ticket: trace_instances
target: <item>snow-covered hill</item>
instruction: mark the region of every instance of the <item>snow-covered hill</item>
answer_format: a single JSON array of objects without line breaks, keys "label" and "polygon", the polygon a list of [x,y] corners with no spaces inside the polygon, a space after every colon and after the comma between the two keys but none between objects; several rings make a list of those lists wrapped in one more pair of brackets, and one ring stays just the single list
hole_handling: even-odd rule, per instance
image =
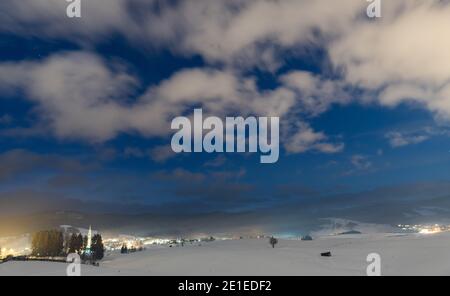
[{"label": "snow-covered hill", "polygon": [[[280,240],[275,249],[271,248],[266,239],[218,241],[200,245],[190,245],[172,248],[159,246],[145,251],[126,255],[116,253],[110,254],[101,262],[100,267],[82,266],[82,274],[87,276],[96,275],[229,275],[237,276],[242,275],[366,275],[367,254],[375,252],[381,254],[383,275],[450,275],[450,233],[443,233],[429,236],[415,234],[401,235],[390,234],[352,235],[325,237],[312,241],[298,241]],[[66,263],[9,262],[0,265],[0,275],[65,275]],[[332,258],[321,257],[320,252],[331,251]]]}]

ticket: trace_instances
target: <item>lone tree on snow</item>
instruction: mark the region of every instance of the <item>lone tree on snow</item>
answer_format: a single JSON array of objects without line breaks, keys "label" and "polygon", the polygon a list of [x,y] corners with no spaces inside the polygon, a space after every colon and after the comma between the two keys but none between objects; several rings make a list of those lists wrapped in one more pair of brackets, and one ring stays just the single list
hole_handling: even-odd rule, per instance
[{"label": "lone tree on snow", "polygon": [[275,247],[275,246],[278,242],[278,240],[276,238],[272,237],[270,239],[270,244],[271,244],[274,249]]}]

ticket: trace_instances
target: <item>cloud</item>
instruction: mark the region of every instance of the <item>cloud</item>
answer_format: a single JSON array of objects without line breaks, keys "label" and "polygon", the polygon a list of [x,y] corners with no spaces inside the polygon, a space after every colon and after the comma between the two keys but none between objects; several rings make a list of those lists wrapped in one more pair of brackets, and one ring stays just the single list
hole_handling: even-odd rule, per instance
[{"label": "cloud", "polygon": [[12,123],[13,122],[13,118],[10,115],[6,114],[1,116],[0,117],[0,125],[8,125]]},{"label": "cloud", "polygon": [[[182,70],[158,85],[151,87],[142,95],[133,98],[133,93],[138,83],[137,79],[123,70],[123,65],[109,64],[95,54],[84,52],[72,52],[53,55],[42,62],[30,62],[6,63],[0,64],[0,88],[9,91],[16,89],[23,90],[34,104],[40,120],[39,125],[50,129],[55,136],[62,139],[80,139],[95,143],[100,143],[111,139],[122,133],[138,133],[146,137],[165,137],[171,133],[170,126],[170,119],[185,113],[193,104],[201,104],[205,113],[220,116],[235,114],[242,116],[253,114],[264,116],[282,116],[282,124],[293,123],[299,120],[295,115],[290,115],[289,110],[298,102],[304,102],[303,113],[312,114],[324,112],[332,102],[332,92],[337,89],[332,82],[321,80],[305,72],[297,72],[289,74],[280,80],[286,84],[270,91],[259,91],[254,79],[241,77],[233,72],[208,69],[198,69]],[[293,136],[294,140],[286,145],[290,153],[297,153],[312,150],[328,153],[335,153],[343,150],[343,144],[332,144],[325,141],[327,137],[322,133],[315,133],[303,123],[301,129]],[[167,147],[157,147],[149,153],[154,160],[161,162],[173,156]],[[142,151],[128,150],[126,154],[142,157]],[[298,85],[312,83],[308,89],[300,90]],[[312,98],[313,93],[318,97]]]},{"label": "cloud", "polygon": [[312,188],[306,186],[295,184],[285,184],[277,186],[276,191],[276,196],[286,199],[295,199],[299,200],[302,198],[317,198],[321,196],[321,192],[318,191]]},{"label": "cloud", "polygon": [[351,157],[350,160],[351,169],[350,169],[343,174],[345,176],[349,176],[351,175],[364,173],[373,170],[374,168],[373,162],[371,161],[369,156],[357,154]]},{"label": "cloud", "polygon": [[385,134],[385,138],[388,139],[390,145],[394,148],[404,147],[405,146],[419,144],[423,142],[427,141],[434,137],[439,136],[443,136],[448,137],[450,134],[449,128],[445,126],[441,126],[435,127],[428,126],[414,130],[391,131]]},{"label": "cloud", "polygon": [[314,31],[316,29],[330,34],[348,26],[356,13],[363,11],[364,4],[359,1],[345,0],[338,3],[331,3],[327,1],[307,1],[289,0],[283,1],[235,0],[231,1],[221,0],[217,1],[197,0],[191,1],[181,1],[176,5],[168,5],[163,8],[160,16],[149,20],[148,26],[155,29],[150,31],[152,37],[166,42],[178,39],[178,47],[187,52],[200,54],[210,61],[218,61],[246,65],[266,65],[265,60],[273,65],[276,60],[276,47],[289,48],[301,43],[306,43],[317,40]]},{"label": "cloud", "polygon": [[206,176],[202,173],[195,173],[182,168],[178,168],[172,171],[161,171],[154,174],[153,177],[159,180],[168,182],[183,183],[199,183],[205,180]]},{"label": "cloud", "polygon": [[358,21],[351,31],[345,32],[330,45],[329,49],[331,60],[335,66],[343,67],[346,82],[372,92],[375,100],[385,106],[396,106],[405,102],[415,102],[433,112],[439,117],[450,119],[450,50],[450,42],[448,36],[450,32],[450,7],[447,1],[428,0],[422,1],[385,1],[383,9],[384,16],[380,19],[372,22]]},{"label": "cloud", "polygon": [[372,163],[369,161],[367,156],[359,155],[354,155],[353,157],[352,155],[351,161],[352,165],[358,170],[366,170],[371,168],[372,167]]},{"label": "cloud", "polygon": [[27,36],[40,37],[52,37],[76,40],[80,42],[93,42],[105,37],[108,34],[115,32],[131,31],[133,28],[133,23],[130,17],[127,5],[133,1],[126,0],[100,0],[82,1],[82,18],[78,19],[71,19],[67,17],[66,12],[67,2],[58,0],[32,0],[14,1],[8,0],[0,2],[0,9],[3,13],[0,22],[0,29],[3,31]]},{"label": "cloud", "polygon": [[[143,95],[135,95],[140,82],[123,66],[84,51],[56,54],[41,62],[27,61],[4,63],[0,64],[0,90],[5,91],[23,90],[36,106],[42,126],[48,127],[53,135],[62,139],[73,138],[93,142],[103,142],[114,138],[121,133],[137,133],[146,137],[165,137],[169,134],[168,121],[175,116],[182,114],[193,105],[201,105],[208,114],[222,115],[231,113],[282,116],[287,131],[284,136],[285,146],[289,153],[300,153],[311,150],[328,153],[343,151],[344,143],[335,143],[323,132],[316,132],[306,122],[309,117],[323,114],[334,104],[362,103],[373,102],[390,107],[406,102],[415,102],[444,119],[450,119],[450,44],[447,37],[450,33],[450,7],[447,1],[429,0],[400,0],[383,3],[383,18],[371,22],[364,16],[368,3],[358,0],[328,1],[292,0],[281,1],[261,0],[188,0],[184,1],[94,0],[84,3],[83,16],[79,21],[66,18],[64,1],[24,0],[20,1],[2,1],[0,7],[5,14],[0,21],[0,31],[45,39],[72,39],[84,48],[91,48],[113,34],[125,35],[134,47],[169,49],[179,56],[202,56],[207,66],[203,68],[182,70],[155,86],[149,87]],[[280,85],[272,90],[259,90],[255,77],[243,74],[250,66],[272,71],[285,64],[282,52],[307,46],[323,48],[329,57],[330,69],[325,69],[321,75],[295,70],[276,77]],[[402,142],[397,136],[397,144]]]},{"label": "cloud", "polygon": [[240,179],[246,176],[247,172],[243,167],[238,170],[212,170],[201,173],[194,172],[182,168],[178,168],[173,170],[164,170],[154,173],[153,177],[159,180],[167,182],[190,184],[191,183],[197,183],[194,185],[198,185],[198,183],[215,183],[222,182],[235,181]]},{"label": "cloud", "polygon": [[215,159],[209,161],[204,164],[204,167],[209,168],[215,168],[224,166],[227,160],[227,158],[223,155],[219,155],[218,157],[214,158]]},{"label": "cloud", "polygon": [[[402,0],[383,3],[383,18],[370,22],[364,15],[367,5],[364,1],[354,0],[334,2],[326,1],[262,1],[250,1],[182,1],[175,5],[164,6],[161,10],[161,14],[148,22],[154,30],[150,30],[150,35],[167,45],[176,40],[179,50],[189,53],[201,55],[211,62],[216,61],[240,65],[266,65],[259,57],[270,55],[269,64],[275,65],[280,63],[276,48],[289,49],[307,44],[314,43],[324,47],[330,55],[332,66],[343,71],[343,79],[337,87],[329,86],[330,91],[342,88],[346,85],[358,87],[367,92],[359,98],[361,102],[366,102],[370,95],[377,102],[387,106],[396,106],[402,102],[416,101],[440,117],[450,118],[450,87],[448,83],[450,77],[449,50],[450,7],[446,1],[430,0]],[[326,92],[311,96],[320,98],[319,102],[312,100],[316,108],[326,106],[321,100],[328,97],[330,93],[340,92]],[[308,93],[302,102],[308,107]]]},{"label": "cloud", "polygon": [[49,179],[48,184],[50,187],[62,189],[73,188],[77,188],[86,187],[90,185],[88,178],[86,176],[79,174],[61,174],[53,177]]},{"label": "cloud", "polygon": [[391,132],[386,135],[386,137],[389,141],[390,145],[395,148],[421,143],[429,139],[430,135],[424,134],[421,135],[417,134],[403,134],[400,132]]},{"label": "cloud", "polygon": [[123,152],[124,156],[128,158],[143,158],[149,155],[146,152],[139,148],[135,147],[126,147]]},{"label": "cloud", "polygon": [[215,183],[209,184],[202,186],[181,186],[174,189],[174,193],[183,198],[201,201],[213,208],[221,209],[221,206],[227,205],[227,209],[239,209],[246,206],[250,202],[257,203],[258,199],[253,194],[255,185],[243,183],[233,183],[217,182]]},{"label": "cloud", "polygon": [[121,122],[125,120],[121,111],[124,98],[136,82],[133,78],[125,73],[115,73],[106,66],[100,58],[94,55],[82,52],[58,54],[49,58],[42,63],[34,62],[4,63],[0,65],[0,87],[7,90],[16,89],[24,90],[28,99],[37,105],[36,109],[43,124],[47,124],[55,135],[62,138],[67,137],[80,137],[89,139],[93,141],[103,141],[111,138],[122,129]]},{"label": "cloud", "polygon": [[[422,215],[433,212],[433,223],[448,223],[448,214],[450,210],[449,196],[445,193],[450,191],[450,182],[441,182],[415,183],[398,186],[382,187],[367,191],[346,193],[323,196],[300,186],[284,187],[277,189],[282,198],[279,203],[250,210],[226,211],[240,200],[217,201],[216,206],[205,205],[197,200],[178,203],[167,202],[163,205],[151,206],[140,204],[123,204],[108,202],[85,201],[63,198],[47,193],[26,190],[11,192],[0,192],[0,200],[3,205],[0,209],[0,234],[7,235],[28,233],[41,228],[47,228],[67,223],[75,225],[81,221],[94,225],[104,231],[112,230],[118,233],[138,233],[144,235],[154,234],[180,237],[202,232],[213,234],[225,233],[232,234],[243,234],[253,231],[259,234],[263,233],[292,232],[305,233],[319,229],[328,217],[337,217],[369,223],[396,225],[401,223],[414,224],[429,223],[431,217]],[[228,198],[237,192],[243,196],[248,196],[245,186],[236,188],[228,187]],[[241,204],[255,204],[255,199],[241,199]],[[209,196],[214,197],[218,192],[211,191]]]},{"label": "cloud", "polygon": [[383,3],[383,18],[370,22],[365,16],[367,3],[359,0],[343,0],[339,2],[323,0],[287,0],[283,1],[261,0],[192,0],[165,2],[154,0],[92,0],[84,3],[83,18],[74,21],[65,16],[66,3],[56,0],[29,0],[17,1],[7,0],[0,4],[5,15],[0,23],[0,30],[18,34],[40,36],[44,38],[64,38],[72,40],[77,36],[82,39],[82,43],[96,42],[116,32],[133,40],[139,39],[137,46],[170,48],[176,52],[187,55],[202,55],[207,61],[229,63],[235,66],[248,64],[265,66],[266,62],[279,64],[284,62],[277,57],[277,48],[289,49],[312,44],[325,47],[329,51],[334,67],[344,67],[347,82],[354,83],[370,89],[383,87],[386,81],[394,82],[405,89],[419,89],[424,82],[439,88],[448,77],[448,66],[437,61],[448,61],[448,21],[449,7],[447,1],[431,0],[401,0],[390,3]]},{"label": "cloud", "polygon": [[296,99],[298,104],[297,108],[305,114],[310,116],[319,115],[327,111],[333,104],[346,105],[354,100],[349,91],[345,89],[346,85],[342,81],[326,79],[308,72],[302,71],[293,71],[284,75],[280,79],[284,86],[295,91],[296,95]]},{"label": "cloud", "polygon": [[160,145],[162,146],[153,147],[155,148],[151,149],[150,154],[152,159],[157,162],[162,163],[170,159],[175,157],[176,155],[173,151],[171,147],[167,145]]},{"label": "cloud", "polygon": [[277,1],[265,0],[219,0],[215,1],[201,0],[170,1],[166,2],[155,0],[95,0],[85,1],[82,6],[82,18],[75,20],[65,17],[66,2],[55,0],[28,0],[16,1],[9,0],[1,2],[0,7],[5,13],[0,22],[0,30],[25,35],[73,40],[82,44],[99,42],[110,34],[116,33],[121,34],[136,44],[145,48],[165,47],[184,55],[200,55],[212,63],[220,62],[242,67],[257,65],[268,68],[277,67],[277,48],[289,48],[301,43],[317,42],[317,35],[313,31],[318,30],[330,35],[350,26],[355,15],[364,11],[365,3],[355,0],[342,0],[338,3],[326,1],[294,0]]},{"label": "cloud", "polygon": [[158,163],[163,163],[172,158],[176,157],[177,155],[172,149],[170,145],[162,145],[149,149],[143,149],[136,147],[126,147],[123,152],[123,155],[127,158],[150,158],[154,161]]},{"label": "cloud", "polygon": [[58,138],[74,138],[83,139],[93,142],[103,142],[113,138],[122,132],[138,132],[145,136],[164,136],[170,133],[170,120],[186,111],[192,103],[201,103],[206,110],[218,115],[235,110],[240,110],[239,114],[244,115],[254,112],[272,116],[285,114],[294,102],[295,94],[283,88],[263,93],[259,93],[252,79],[242,80],[231,73],[208,69],[199,69],[183,70],[154,88],[150,87],[145,94],[135,99],[133,103],[127,104],[127,100],[137,84],[137,80],[126,72],[112,68],[121,66],[108,64],[98,56],[85,52],[73,52],[55,55],[41,62],[30,62],[6,63],[0,64],[0,89],[10,91],[16,89],[23,90],[31,101],[37,104],[36,109],[41,116],[42,122],[48,125]]},{"label": "cloud", "polygon": [[242,168],[238,169],[240,170],[234,171],[215,171],[211,173],[211,177],[216,180],[223,181],[235,181],[241,179],[247,175],[247,173],[246,169]]},{"label": "cloud", "polygon": [[152,175],[154,179],[164,183],[166,185],[161,193],[166,194],[173,195],[187,203],[196,203],[201,204],[207,208],[217,210],[225,210],[224,205],[227,210],[239,209],[246,206],[251,202],[255,204],[265,201],[257,197],[255,185],[244,182],[247,171],[243,168],[236,170],[210,170],[199,173],[180,168],[172,170],[164,170],[157,172]]},{"label": "cloud", "polygon": [[45,169],[58,171],[61,172],[66,172],[80,173],[85,171],[90,168],[96,167],[96,164],[92,163],[88,164],[76,159],[67,158],[59,155],[49,154],[40,154],[20,149],[12,150],[0,154],[0,163],[2,164],[0,168],[0,181],[4,181],[14,179],[21,175],[30,173]]},{"label": "cloud", "polygon": [[296,132],[286,141],[285,146],[286,151],[290,153],[303,153],[309,151],[316,151],[331,154],[340,152],[344,149],[345,145],[342,143],[331,143],[327,142],[328,138],[324,133],[320,132],[315,132],[308,124],[304,123],[300,123],[298,128],[296,128]]}]

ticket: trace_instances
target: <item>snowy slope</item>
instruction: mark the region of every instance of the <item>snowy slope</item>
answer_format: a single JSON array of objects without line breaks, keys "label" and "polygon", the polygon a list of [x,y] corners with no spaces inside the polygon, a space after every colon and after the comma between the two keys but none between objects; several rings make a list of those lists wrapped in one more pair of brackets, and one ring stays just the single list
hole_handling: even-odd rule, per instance
[{"label": "snowy slope", "polygon": [[[375,234],[371,235],[351,235],[321,238],[314,241],[293,241],[281,240],[275,249],[270,248],[267,239],[221,241],[192,246],[170,248],[160,247],[128,255],[109,254],[99,267],[82,266],[83,275],[257,275],[365,275],[367,265],[366,258],[369,253],[375,252],[381,254],[383,275],[450,275],[450,233],[427,236],[410,234],[406,235]],[[0,265],[0,275],[65,275],[66,264],[56,263],[10,262]],[[320,252],[331,251],[334,257],[328,258],[320,257]]]}]

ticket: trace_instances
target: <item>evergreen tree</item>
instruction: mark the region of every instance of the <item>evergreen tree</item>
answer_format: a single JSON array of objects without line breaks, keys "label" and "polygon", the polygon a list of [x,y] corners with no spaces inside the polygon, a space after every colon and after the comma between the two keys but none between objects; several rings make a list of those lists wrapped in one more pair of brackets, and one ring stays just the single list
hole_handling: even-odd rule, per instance
[{"label": "evergreen tree", "polygon": [[70,252],[70,247],[72,235],[68,232],[64,232],[64,252],[66,255],[72,252]]},{"label": "evergreen tree", "polygon": [[73,233],[70,238],[69,242],[68,253],[76,253],[80,250],[78,249],[77,248],[77,240],[78,236],[74,233]]},{"label": "evergreen tree", "polygon": [[64,233],[58,230],[53,230],[53,241],[52,243],[53,247],[52,252],[52,256],[59,256],[64,255]]},{"label": "evergreen tree", "polygon": [[83,238],[81,234],[72,234],[69,245],[69,253],[76,253],[80,254],[83,248]]},{"label": "evergreen tree", "polygon": [[62,232],[58,230],[52,230],[47,233],[48,238],[47,253],[48,256],[56,257],[54,256],[60,256],[63,254],[64,246],[64,237]]},{"label": "evergreen tree", "polygon": [[31,247],[32,251],[32,255],[35,256],[39,256],[41,253],[41,248],[40,250],[41,242],[41,232],[38,232],[33,234]]},{"label": "evergreen tree", "polygon": [[54,257],[63,255],[64,251],[64,236],[62,232],[58,230],[52,230],[48,231],[40,231],[34,234],[32,240],[32,254],[35,256],[45,257],[52,256]]},{"label": "evergreen tree", "polygon": [[75,242],[75,249],[80,255],[83,249],[83,237],[81,233],[79,234],[78,234],[76,239]]},{"label": "evergreen tree", "polygon": [[32,242],[32,255],[37,256],[48,256],[49,251],[48,246],[48,231],[39,231],[33,235]]},{"label": "evergreen tree", "polygon": [[104,255],[104,247],[102,239],[102,236],[99,234],[97,234],[93,236],[92,241],[92,248],[91,246],[92,251],[92,255],[94,260],[99,260],[103,259]]}]

